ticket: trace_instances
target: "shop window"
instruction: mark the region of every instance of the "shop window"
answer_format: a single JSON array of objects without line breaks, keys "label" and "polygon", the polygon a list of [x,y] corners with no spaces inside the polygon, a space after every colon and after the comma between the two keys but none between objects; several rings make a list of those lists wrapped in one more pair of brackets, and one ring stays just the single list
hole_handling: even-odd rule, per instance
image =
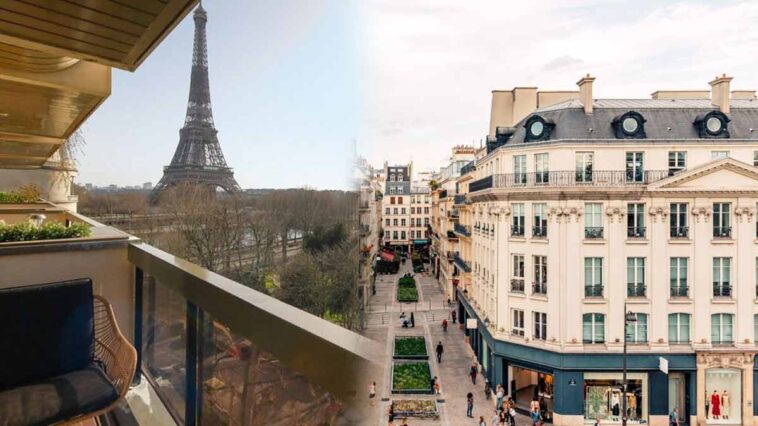
[{"label": "shop window", "polygon": [[604,314],[596,313],[590,313],[588,314],[583,314],[583,343],[588,344],[596,344],[605,342],[605,333]]},{"label": "shop window", "polygon": [[627,391],[625,395],[622,391],[622,373],[585,373],[584,378],[584,415],[585,419],[592,421],[599,419],[606,422],[621,423],[623,414],[624,401],[626,404],[628,421],[638,423],[647,423],[648,403],[648,379],[646,373],[629,373],[627,377]]},{"label": "shop window", "polygon": [[706,418],[714,423],[741,424],[742,380],[742,371],[738,369],[720,368],[706,369],[705,375],[706,403]]}]

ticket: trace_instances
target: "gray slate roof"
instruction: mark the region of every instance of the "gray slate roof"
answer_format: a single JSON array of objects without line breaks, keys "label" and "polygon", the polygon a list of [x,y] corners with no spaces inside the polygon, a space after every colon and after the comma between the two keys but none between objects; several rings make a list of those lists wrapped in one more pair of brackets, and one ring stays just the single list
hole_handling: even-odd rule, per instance
[{"label": "gray slate roof", "polygon": [[[658,140],[700,139],[693,123],[697,116],[719,109],[708,99],[679,100],[630,99],[596,99],[593,104],[593,115],[585,115],[582,102],[578,100],[569,100],[547,107],[541,108],[515,125],[517,131],[506,144],[523,143],[525,134],[524,123],[534,114],[554,121],[555,127],[550,137],[550,141],[565,140],[578,140],[616,139],[611,123],[615,117],[630,111],[635,111],[641,114],[646,120],[644,127],[647,139],[623,139],[627,142],[638,142],[643,143]],[[758,139],[758,100],[732,100],[728,126],[731,139]]]}]

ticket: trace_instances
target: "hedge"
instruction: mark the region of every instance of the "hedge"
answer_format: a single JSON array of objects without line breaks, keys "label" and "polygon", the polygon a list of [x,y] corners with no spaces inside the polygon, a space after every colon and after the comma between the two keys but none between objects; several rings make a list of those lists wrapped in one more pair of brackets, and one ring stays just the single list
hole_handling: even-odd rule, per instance
[{"label": "hedge", "polygon": [[48,240],[70,238],[81,238],[91,235],[91,230],[89,225],[82,223],[74,223],[67,227],[60,223],[56,222],[52,222],[46,223],[38,227],[27,222],[10,225],[0,223],[0,242],[32,241],[41,240]]}]

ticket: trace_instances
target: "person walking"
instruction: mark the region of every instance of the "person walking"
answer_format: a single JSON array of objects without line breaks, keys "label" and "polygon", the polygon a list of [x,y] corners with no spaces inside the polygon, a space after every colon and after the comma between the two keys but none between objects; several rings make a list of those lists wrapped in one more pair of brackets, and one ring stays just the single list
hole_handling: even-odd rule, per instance
[{"label": "person walking", "polygon": [[491,419],[491,425],[494,426],[498,426],[500,418],[498,410],[494,410],[494,413]]},{"label": "person walking", "polygon": [[447,331],[448,324],[447,319],[443,319],[442,323],[442,327],[444,332],[448,332]]},{"label": "person walking", "polygon": [[530,414],[533,426],[541,426],[541,416],[538,409],[536,410],[533,409]]},{"label": "person walking", "polygon": [[669,426],[679,426],[679,419],[678,412],[677,408],[674,408],[672,412],[670,413],[669,418]]},{"label": "person walking", "polygon": [[469,375],[470,375],[472,382],[472,384],[476,385],[477,368],[475,364],[471,366]]},{"label": "person walking", "polygon": [[501,385],[502,384],[498,384],[496,387],[496,408],[500,411],[503,407],[504,389]]},{"label": "person walking", "polygon": [[485,421],[483,416],[480,416],[478,426],[487,426],[486,422]]},{"label": "person walking", "polygon": [[415,313],[411,312],[410,317],[410,323],[412,328],[415,328],[415,319],[414,314]]},{"label": "person walking", "polygon": [[455,310],[452,310],[451,315],[453,325],[454,324],[456,324],[457,314]]},{"label": "person walking", "polygon": [[473,395],[470,391],[467,395],[467,417],[472,418],[473,418],[473,413],[474,399]]},{"label": "person walking", "polygon": [[501,408],[499,411],[498,415],[499,419],[498,426],[505,426],[508,420],[508,418],[505,410]]},{"label": "person walking", "polygon": [[485,377],[484,389],[485,397],[488,400],[490,400],[492,391],[491,390],[491,386],[488,378]]},{"label": "person walking", "polygon": [[442,355],[444,351],[444,349],[441,341],[439,341],[436,347],[436,351],[437,359],[438,363],[441,363]]}]

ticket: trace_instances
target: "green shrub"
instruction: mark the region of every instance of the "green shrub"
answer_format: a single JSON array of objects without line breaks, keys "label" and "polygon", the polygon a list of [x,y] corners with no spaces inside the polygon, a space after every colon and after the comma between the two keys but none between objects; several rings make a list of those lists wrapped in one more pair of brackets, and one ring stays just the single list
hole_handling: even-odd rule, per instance
[{"label": "green shrub", "polygon": [[393,392],[402,392],[415,391],[415,393],[432,393],[430,377],[431,378],[429,363],[425,361],[421,362],[397,363],[393,365]]},{"label": "green shrub", "polygon": [[397,290],[397,300],[400,302],[414,302],[418,301],[418,292],[415,286],[409,287],[403,287],[399,286]]},{"label": "green shrub", "polygon": [[424,337],[416,336],[404,337],[400,336],[395,338],[394,352],[394,356],[398,357],[413,356],[423,356],[427,355],[427,349]]},{"label": "green shrub", "polygon": [[398,282],[399,286],[415,286],[415,279],[412,277],[401,277]]},{"label": "green shrub", "polygon": [[25,185],[14,191],[6,192],[0,191],[0,204],[12,204],[31,203],[36,201],[40,198],[41,193],[37,187],[33,185]]},{"label": "green shrub", "polygon": [[38,227],[27,222],[10,225],[0,224],[0,242],[30,241],[41,240],[48,240],[68,238],[76,238],[87,237],[92,233],[89,225],[81,223],[74,223],[67,227],[60,223],[56,222],[50,222]]}]

